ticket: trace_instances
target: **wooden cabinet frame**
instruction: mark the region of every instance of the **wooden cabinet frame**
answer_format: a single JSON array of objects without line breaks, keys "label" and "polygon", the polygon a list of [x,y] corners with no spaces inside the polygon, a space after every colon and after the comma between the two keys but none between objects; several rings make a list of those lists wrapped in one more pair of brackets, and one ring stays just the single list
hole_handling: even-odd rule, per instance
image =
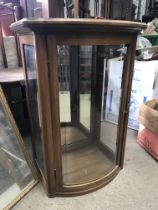
[{"label": "wooden cabinet frame", "polygon": [[[45,171],[42,175],[42,179],[45,184],[45,188],[48,196],[61,195],[77,195],[86,193],[97,189],[105,185],[112,180],[123,167],[124,156],[126,136],[128,117],[130,94],[132,81],[133,69],[136,46],[136,39],[139,31],[147,25],[144,24],[131,22],[103,20],[79,19],[51,19],[47,20],[43,19],[44,20],[22,20],[12,25],[12,29],[19,33],[22,47],[25,44],[32,44],[35,46],[36,60],[36,69],[40,99],[40,107],[41,105],[40,113],[41,117],[42,139],[43,146]],[[117,143],[116,164],[110,172],[104,176],[96,180],[77,185],[67,186],[63,184],[62,169],[62,160],[60,127],[59,106],[59,93],[57,67],[57,45],[106,45],[119,45],[123,44],[127,46],[127,55],[124,63],[122,83],[122,92],[118,123],[119,127],[117,134]],[[32,30],[34,33],[34,38],[28,35]],[[95,126],[98,122],[97,117]]]}]

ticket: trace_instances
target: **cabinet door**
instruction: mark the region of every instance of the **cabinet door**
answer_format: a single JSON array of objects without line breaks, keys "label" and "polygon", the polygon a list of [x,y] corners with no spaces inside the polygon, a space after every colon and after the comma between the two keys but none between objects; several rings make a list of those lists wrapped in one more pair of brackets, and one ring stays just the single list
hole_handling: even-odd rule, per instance
[{"label": "cabinet door", "polygon": [[120,111],[122,100],[122,80],[124,72],[124,64],[127,51],[125,45],[75,45],[57,45],[58,53],[58,72],[60,107],[60,127],[62,159],[62,169],[63,185],[66,186],[78,185],[94,181],[103,177],[116,167],[117,163],[116,159],[118,150],[118,135],[120,127]]}]

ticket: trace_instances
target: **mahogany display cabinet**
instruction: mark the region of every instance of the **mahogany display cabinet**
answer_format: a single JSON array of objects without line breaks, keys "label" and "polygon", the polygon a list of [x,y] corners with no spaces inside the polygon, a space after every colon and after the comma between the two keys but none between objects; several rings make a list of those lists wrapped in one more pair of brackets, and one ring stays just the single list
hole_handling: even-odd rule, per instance
[{"label": "mahogany display cabinet", "polygon": [[27,89],[27,96],[32,129],[32,139],[35,147],[34,158],[36,163],[48,196],[61,195],[77,195],[87,193],[102,187],[111,181],[118,173],[123,166],[126,135],[132,78],[136,46],[137,35],[146,25],[141,23],[125,21],[121,21],[86,19],[24,19],[13,24],[11,28],[19,34],[24,63]]}]

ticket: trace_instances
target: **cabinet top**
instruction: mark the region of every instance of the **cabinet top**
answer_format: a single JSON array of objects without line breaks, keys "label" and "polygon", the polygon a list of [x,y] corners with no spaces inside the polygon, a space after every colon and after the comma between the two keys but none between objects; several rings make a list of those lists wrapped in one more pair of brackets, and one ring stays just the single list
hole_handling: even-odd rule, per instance
[{"label": "cabinet top", "polygon": [[103,31],[103,32],[107,30],[116,31],[139,31],[147,27],[145,23],[129,21],[116,20],[100,19],[81,19],[83,18],[77,19],[68,18],[66,19],[62,18],[58,18],[42,19],[38,18],[40,19],[22,19],[12,24],[11,24],[10,28],[16,32],[21,33],[27,33],[32,31],[35,32],[47,33],[52,32],[76,31],[85,31],[89,30],[97,32],[98,31]]}]

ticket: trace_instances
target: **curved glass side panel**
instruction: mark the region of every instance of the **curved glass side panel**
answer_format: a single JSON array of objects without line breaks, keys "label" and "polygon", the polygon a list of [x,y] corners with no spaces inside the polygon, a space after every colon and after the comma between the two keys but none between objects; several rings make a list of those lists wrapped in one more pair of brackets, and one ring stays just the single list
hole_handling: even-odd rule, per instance
[{"label": "curved glass side panel", "polygon": [[37,77],[35,65],[35,53],[34,46],[28,45],[24,45],[23,47],[24,51],[25,63],[25,68],[27,87],[27,91],[29,100],[29,107],[28,105],[29,111],[29,115],[31,124],[32,132],[32,136],[33,144],[35,148],[35,158],[38,165],[42,172],[44,171],[43,151],[41,136],[41,124],[40,111],[39,94],[37,82]]}]

